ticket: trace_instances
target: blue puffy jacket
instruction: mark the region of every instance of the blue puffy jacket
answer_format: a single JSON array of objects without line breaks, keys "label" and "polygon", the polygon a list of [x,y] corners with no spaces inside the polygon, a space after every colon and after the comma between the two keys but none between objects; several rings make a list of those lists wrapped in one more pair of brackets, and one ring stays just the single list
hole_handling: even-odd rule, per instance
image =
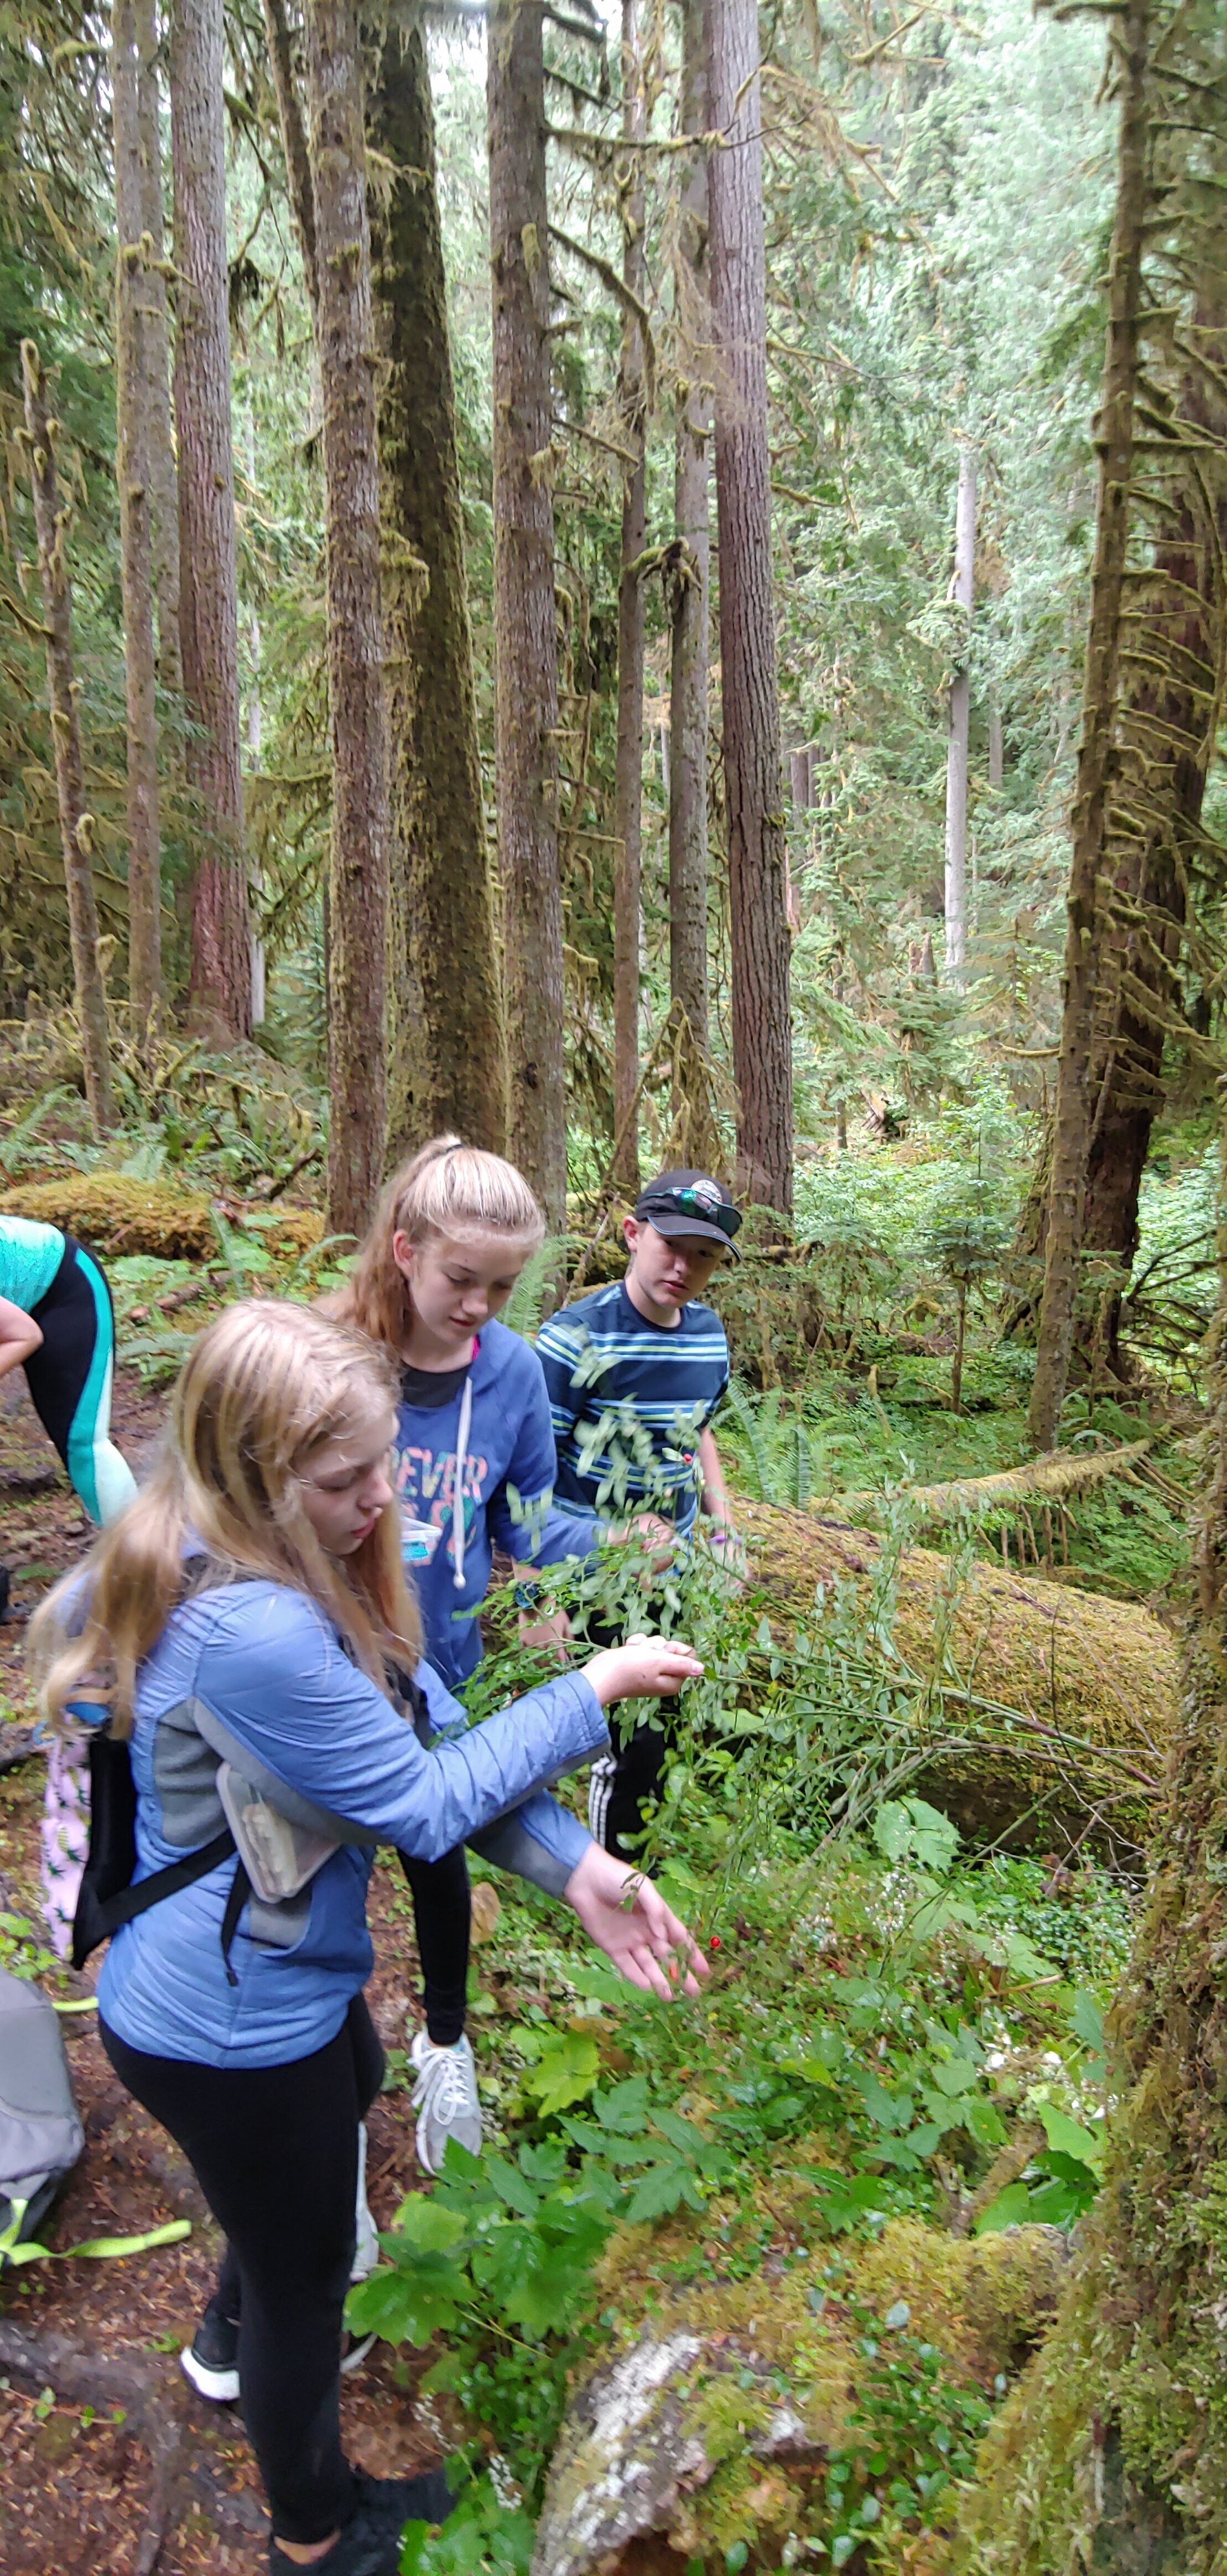
[{"label": "blue puffy jacket", "polygon": [[[589,1845],[588,1833],[540,1787],[609,1745],[604,1712],[582,1674],[564,1674],[475,1728],[423,1747],[411,1726],[349,1659],[321,1609],[291,1588],[260,1579],[203,1592],[176,1609],[139,1673],[131,1751],[137,1794],[138,1879],[204,1845],[218,1821],[202,1809],[200,1757],[211,1780],[215,1765],[197,1730],[220,1733],[259,1778],[329,1813],[371,1838],[369,1844],[345,1843],[322,1865],[300,1906],[301,1929],[290,1947],[258,1936],[259,1909],[245,1911],[230,1956],[237,1984],[227,1982],[220,1931],[235,1868],[233,1859],[124,1927],[110,1943],[98,1989],[102,2017],[134,2049],[228,2068],[276,2064],[310,2054],[332,2039],[373,1966],[365,1894],[376,1840],[433,1860],[475,1835],[489,1856],[514,1867],[527,1845],[539,1864],[531,1874],[560,1888]],[[434,1730],[463,1722],[463,1713],[425,1663],[416,1675]]]}]

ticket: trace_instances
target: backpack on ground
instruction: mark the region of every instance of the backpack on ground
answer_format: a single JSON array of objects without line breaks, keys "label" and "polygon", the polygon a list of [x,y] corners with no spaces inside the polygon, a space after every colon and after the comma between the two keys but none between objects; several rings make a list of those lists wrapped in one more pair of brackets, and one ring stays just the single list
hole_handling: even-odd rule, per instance
[{"label": "backpack on ground", "polygon": [[0,1969],[0,2242],[16,2227],[11,2241],[31,2240],[83,2151],[83,2131],[74,2098],[59,2020],[51,2001],[33,1983]]}]

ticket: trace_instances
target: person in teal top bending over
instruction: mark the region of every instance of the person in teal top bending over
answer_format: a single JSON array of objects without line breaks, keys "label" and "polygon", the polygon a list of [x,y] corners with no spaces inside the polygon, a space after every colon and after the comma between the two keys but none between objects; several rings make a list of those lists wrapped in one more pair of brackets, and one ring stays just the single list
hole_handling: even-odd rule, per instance
[{"label": "person in teal top bending over", "polygon": [[[22,1365],[35,1411],[58,1452],[88,1517],[101,1527],[115,1520],[136,1493],[134,1476],[109,1436],[115,1338],[110,1294],[100,1266],[73,1238],[52,1225],[0,1214],[0,1378]],[[0,1618],[7,1612],[8,1575],[0,1566]]]}]

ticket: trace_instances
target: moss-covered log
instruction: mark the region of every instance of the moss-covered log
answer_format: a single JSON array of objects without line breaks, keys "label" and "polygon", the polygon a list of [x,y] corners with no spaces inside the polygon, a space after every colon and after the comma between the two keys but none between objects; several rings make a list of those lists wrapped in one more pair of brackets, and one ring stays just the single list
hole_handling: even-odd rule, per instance
[{"label": "moss-covered log", "polygon": [[[0,1196],[0,1211],[55,1225],[81,1239],[102,1258],[139,1254],[165,1259],[217,1261],[220,1247],[210,1200],[201,1193],[178,1189],[166,1182],[138,1180],[128,1175],[98,1171],[86,1174],[65,1173],[52,1180],[24,1186]],[[285,1209],[272,1226],[261,1226],[261,1242],[278,1258],[293,1258],[323,1239],[323,1220],[315,1210]]]},{"label": "moss-covered log", "polygon": [[[999,1833],[1030,1817],[1030,1838],[1060,1838],[1061,1826],[1080,1832],[1096,1817],[1099,1839],[1141,1836],[1159,1793],[1175,1707],[1176,1657],[1171,1636],[1148,1611],[975,1563],[954,1583],[950,1558],[930,1549],[907,1548],[893,1566],[893,1645],[907,1669],[941,1683],[941,1718],[923,1785],[970,1834]],[[738,1517],[763,1580],[788,1605],[812,1604],[817,1587],[853,1582],[867,1599],[882,1566],[883,1537],[809,1514],[738,1500]]]},{"label": "moss-covered log", "polygon": [[1016,2372],[1054,2314],[1067,2259],[1060,2231],[1031,2225],[969,2243],[909,2220],[895,2220],[874,2244],[771,2263],[748,2280],[708,2278],[671,2297],[660,2292],[660,2236],[645,2229],[624,2231],[605,2258],[604,2282],[613,2305],[615,2353],[576,2394],[559,2439],[537,2537],[532,2576],[658,2576],[686,2565],[716,2572],[731,2563],[725,2554],[744,2543],[754,2568],[776,2568],[832,2458],[852,2437],[882,2339],[904,2382],[914,2370],[918,2394],[935,2354],[944,2380],[956,2390],[987,2392],[998,2375]]}]

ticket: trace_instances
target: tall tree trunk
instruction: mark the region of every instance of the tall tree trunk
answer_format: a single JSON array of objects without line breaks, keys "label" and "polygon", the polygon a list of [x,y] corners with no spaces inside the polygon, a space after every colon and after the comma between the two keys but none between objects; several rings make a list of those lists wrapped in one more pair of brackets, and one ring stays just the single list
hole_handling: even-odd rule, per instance
[{"label": "tall tree trunk", "polygon": [[114,0],[111,56],[117,220],[116,303],[117,470],[125,653],[129,949],[129,994],[134,1031],[142,1042],[155,1026],[161,1003],[161,906],[151,472],[152,353],[146,317],[146,285],[154,247],[144,225],[147,195],[140,103],[141,67],[135,0]]},{"label": "tall tree trunk", "polygon": [[329,1224],[335,1231],[361,1234],[369,1221],[382,1176],[386,1141],[386,979],[389,813],[382,626],[378,469],[363,92],[357,18],[350,0],[307,0],[306,33],[318,287],[317,327],[323,397],[323,444],[326,503],[326,590],[330,724],[334,770],[329,892]]},{"label": "tall tree trunk", "polygon": [[498,1153],[506,1143],[506,1080],[493,889],[480,770],[450,341],[436,176],[435,132],[428,60],[422,29],[391,26],[385,36],[367,117],[370,141],[396,175],[387,194],[371,200],[374,343],[380,359],[378,410],[390,776],[389,1134],[397,1156],[445,1129]]},{"label": "tall tree trunk", "polygon": [[[966,898],[966,867],[970,679],[965,645],[950,683],[949,698],[945,841],[945,968],[950,981],[962,983],[965,966]],[[976,462],[971,445],[963,444],[959,457],[953,579],[949,597],[966,617],[968,634],[973,606],[976,520]]]},{"label": "tall tree trunk", "polygon": [[249,905],[243,839],[234,493],[225,190],[222,0],[174,0],[170,77],[176,273],[176,357],[174,382],[180,514],[180,618],[184,692],[190,725],[184,765],[194,803],[191,998],[196,1013],[239,1039],[250,1035]]},{"label": "tall tree trunk", "polygon": [[1029,1427],[1036,1449],[1049,1450],[1056,1441],[1072,1346],[1083,1226],[1090,1121],[1089,1080],[1095,992],[1102,942],[1102,913],[1098,894],[1116,730],[1122,596],[1126,562],[1138,371],[1142,260],[1147,210],[1148,91],[1150,0],[1129,0],[1116,35],[1122,66],[1117,198],[1110,262],[1108,327],[1103,402],[1098,429],[1099,486],[1081,741],[1074,803],[1062,1028],[1048,1208],[1044,1287]]},{"label": "tall tree trunk", "polygon": [[1223,1280],[1214,1350],[1208,1492],[1198,1547],[1198,1607],[1186,1633],[1179,1717],[1138,1939],[1109,2023],[1113,2094],[1102,2193],[1079,2228],[1067,2289],[1050,2335],[994,2423],[959,2507],[960,2534],[946,2563],[968,2576],[1049,2576],[1078,2566],[1110,2576],[1198,2576],[1223,2566],[1227,2543],[1227,2439],[1221,2406],[1223,2314],[1222,2176],[1227,2166],[1227,1966],[1224,1959],[1222,1861],[1227,1824],[1223,1752],[1227,1721],[1227,1277]]},{"label": "tall tree trunk", "polygon": [[988,782],[991,790],[999,791],[1003,786],[1004,763],[1003,725],[999,700],[994,692],[990,699],[988,722]]},{"label": "tall tree trunk", "polygon": [[[673,274],[678,367],[675,460],[675,540],[667,587],[671,630],[669,820],[670,991],[679,1067],[672,1112],[682,1158],[702,1166],[710,1157],[687,1131],[707,1087],[702,1065],[709,1048],[707,926],[708,848],[708,677],[710,609],[710,459],[712,392],[712,328],[707,286],[708,182],[706,150],[697,142],[681,175]],[[682,0],[681,131],[685,136],[702,137],[710,128],[708,64],[703,0]]]},{"label": "tall tree trunk", "polygon": [[[640,1174],[635,1106],[639,1075],[640,952],[643,707],[645,636],[643,589],[639,561],[646,547],[646,391],[642,330],[632,310],[624,316],[619,387],[622,443],[635,462],[623,468],[618,637],[618,680],[615,791],[614,946],[614,1119],[616,1146],[613,1180],[630,1197],[638,1194]],[[640,144],[647,132],[637,0],[622,0],[623,137],[629,147],[622,184],[623,282],[640,305],[646,293],[645,201]]]},{"label": "tall tree trunk", "polygon": [[[1116,1254],[1126,1277],[1137,1247],[1138,1202],[1153,1121],[1163,1106],[1165,1037],[1182,1010],[1180,964],[1189,887],[1196,867],[1206,781],[1222,710],[1227,643],[1227,338],[1222,300],[1202,297],[1197,316],[1198,376],[1187,376],[1172,427],[1171,473],[1176,477],[1165,528],[1160,520],[1149,578],[1131,602],[1140,619],[1128,655],[1121,718],[1121,765],[1114,804],[1128,816],[1112,878],[1114,991],[1111,1022],[1095,1052],[1084,1230],[1086,1249]],[[1186,432],[1194,449],[1182,471],[1179,446]]]},{"label": "tall tree trunk", "polygon": [[27,339],[21,347],[25,421],[46,629],[46,660],[58,804],[76,1003],[80,1022],[86,1098],[96,1133],[114,1126],[105,991],[98,952],[99,934],[91,865],[92,816],[86,810],[72,638],[71,594],[65,547],[70,513],[60,498],[54,459],[59,423],[48,411],[46,379],[36,345]]},{"label": "tall tree trunk", "polygon": [[738,1183],[743,1196],[787,1216],[792,1208],[793,1105],[789,993],[790,971],[773,603],[766,367],[765,262],[757,0],[706,0],[712,118],[727,147],[713,153],[709,170],[712,303],[716,354],[715,454],[718,518],[724,767],[728,820],[733,1059],[738,1095]]},{"label": "tall tree trunk", "polygon": [[542,11],[533,0],[494,0],[489,20],[488,77],[493,336],[494,595],[496,783],[499,858],[504,893],[509,1082],[509,1151],[537,1193],[552,1232],[565,1228],[566,1152],[563,1033],[563,950],[558,838],[558,667],[554,579],[548,245]]},{"label": "tall tree trunk", "polygon": [[136,51],[136,104],[140,143],[141,215],[139,234],[150,242],[141,283],[147,393],[146,410],[150,504],[151,575],[157,620],[157,676],[162,689],[175,700],[182,695],[179,510],[171,401],[170,335],[165,260],[165,233],[159,92],[157,0],[132,0]]},{"label": "tall tree trunk", "polygon": [[304,278],[313,315],[318,308],[318,281],[315,210],[309,149],[295,60],[295,47],[283,0],[262,0],[269,64],[278,110],[291,208],[303,266]]}]

